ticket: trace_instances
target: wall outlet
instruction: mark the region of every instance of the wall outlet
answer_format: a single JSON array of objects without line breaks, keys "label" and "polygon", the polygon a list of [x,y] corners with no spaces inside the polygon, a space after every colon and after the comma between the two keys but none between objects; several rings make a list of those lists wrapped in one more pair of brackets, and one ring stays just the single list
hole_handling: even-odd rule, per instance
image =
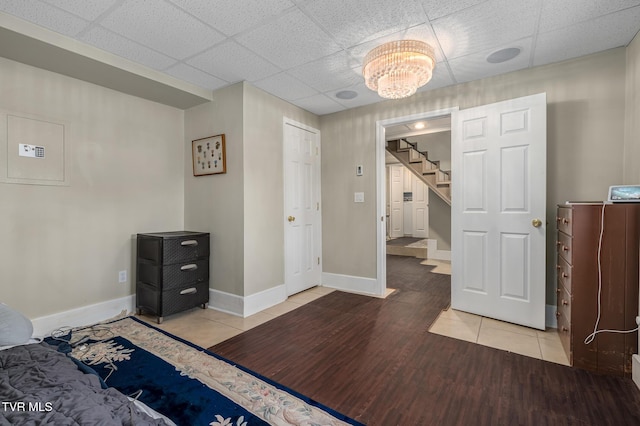
[{"label": "wall outlet", "polygon": [[124,271],[119,271],[118,280],[119,278],[119,283],[123,283],[127,282],[127,270],[122,270]]}]

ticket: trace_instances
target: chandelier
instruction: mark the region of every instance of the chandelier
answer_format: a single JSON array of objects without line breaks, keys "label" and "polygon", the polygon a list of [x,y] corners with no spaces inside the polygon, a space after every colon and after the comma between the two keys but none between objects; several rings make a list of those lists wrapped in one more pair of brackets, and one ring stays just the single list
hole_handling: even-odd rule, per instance
[{"label": "chandelier", "polygon": [[381,97],[389,99],[399,99],[413,95],[418,88],[426,84],[431,79],[435,60],[434,50],[429,44],[415,40],[401,40],[387,43],[372,49],[365,57],[363,67],[363,74],[366,86],[372,90],[376,91]]}]

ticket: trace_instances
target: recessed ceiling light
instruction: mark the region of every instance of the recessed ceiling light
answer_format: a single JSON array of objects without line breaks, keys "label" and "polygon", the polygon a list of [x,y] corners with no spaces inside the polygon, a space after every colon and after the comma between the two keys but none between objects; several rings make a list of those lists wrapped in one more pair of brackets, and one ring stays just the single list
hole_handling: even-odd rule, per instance
[{"label": "recessed ceiling light", "polygon": [[419,130],[424,129],[425,127],[425,123],[421,122],[419,122],[414,125],[414,129]]},{"label": "recessed ceiling light", "polygon": [[352,99],[358,96],[358,93],[354,91],[348,90],[344,90],[336,93],[336,95],[335,95],[337,98],[347,100]]},{"label": "recessed ceiling light", "polygon": [[521,49],[517,47],[511,47],[502,49],[496,51],[487,56],[486,60],[490,63],[500,63],[505,62],[512,59],[516,57],[521,53]]}]

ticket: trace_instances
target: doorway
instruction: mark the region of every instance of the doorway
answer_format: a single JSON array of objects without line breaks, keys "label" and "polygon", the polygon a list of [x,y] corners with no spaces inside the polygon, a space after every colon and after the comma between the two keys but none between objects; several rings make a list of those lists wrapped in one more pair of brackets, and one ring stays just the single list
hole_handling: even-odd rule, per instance
[{"label": "doorway", "polygon": [[455,108],[376,122],[378,211],[380,221],[377,231],[377,253],[378,257],[377,282],[381,297],[386,290],[386,226],[384,213],[386,209],[386,194],[384,190],[384,161],[387,127],[450,114],[452,118],[452,173],[454,177],[452,215],[452,308],[534,328],[545,329],[545,248],[546,228],[544,219],[546,206],[546,94],[542,93],[490,104],[478,106],[460,111]]},{"label": "doorway", "polygon": [[376,148],[377,192],[378,196],[377,211],[377,215],[380,219],[379,225],[377,231],[377,295],[384,296],[387,286],[386,286],[387,222],[386,161],[387,155],[386,146],[388,138],[388,131],[392,132],[397,129],[399,130],[404,126],[405,132],[401,134],[406,137],[419,135],[425,132],[421,129],[413,129],[409,127],[412,124],[421,121],[427,122],[446,117],[450,117],[459,109],[456,107],[446,109],[416,114],[408,116],[378,121],[376,124]]}]

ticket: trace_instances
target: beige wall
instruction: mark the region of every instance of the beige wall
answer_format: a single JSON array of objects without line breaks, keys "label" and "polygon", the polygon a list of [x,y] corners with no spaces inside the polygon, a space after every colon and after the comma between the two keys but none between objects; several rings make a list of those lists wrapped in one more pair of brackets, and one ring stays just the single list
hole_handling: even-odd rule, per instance
[{"label": "beige wall", "polygon": [[[555,204],[570,200],[602,200],[606,198],[608,186],[622,181],[622,165],[624,142],[625,94],[625,48],[619,48],[578,59],[420,93],[406,100],[388,101],[321,117],[321,129],[323,137],[323,251],[325,272],[372,278],[376,276],[376,236],[375,121],[458,106],[462,109],[542,92],[547,92],[548,153],[547,202],[547,264],[555,264]],[[555,275],[554,268],[548,266],[547,289],[547,303],[554,302]],[[365,203],[355,205],[352,201],[354,191],[365,191]],[[356,179],[352,171],[356,164],[363,164],[367,176]]]},{"label": "beige wall", "polygon": [[[184,200],[183,193],[183,112],[179,110],[43,70],[0,58],[0,109],[66,123],[72,159],[67,170],[70,174],[70,186],[47,186],[0,183],[0,300],[33,318],[130,295],[134,292],[135,233],[181,229],[183,225]],[[118,273],[122,270],[128,270],[129,283],[118,283]]]},{"label": "beige wall", "polygon": [[[244,224],[243,207],[244,203],[243,190],[243,85],[236,84],[214,92],[213,101],[185,111],[184,145],[185,229],[211,233],[210,282],[210,287],[225,292],[238,295],[243,295],[243,265],[244,247],[243,234]],[[192,140],[225,133],[226,157],[226,173],[194,177],[192,163],[191,149]]]},{"label": "beige wall", "polygon": [[627,49],[626,101],[625,130],[624,183],[627,184],[640,184],[640,167],[639,163],[640,159],[640,34],[636,36]]},{"label": "beige wall", "polygon": [[284,230],[283,131],[283,118],[287,118],[319,130],[319,118],[308,112],[248,84],[244,85],[244,215],[245,219],[244,238],[245,249],[244,258],[244,296],[251,295],[284,283]]},{"label": "beige wall", "polygon": [[[185,228],[212,233],[211,288],[239,296],[246,296],[284,284],[284,226],[282,126],[284,116],[318,129],[319,124],[316,116],[245,83],[240,83],[214,92],[214,101],[191,109],[185,112]],[[191,140],[221,133],[225,133],[227,154],[227,174],[192,177]]]}]

